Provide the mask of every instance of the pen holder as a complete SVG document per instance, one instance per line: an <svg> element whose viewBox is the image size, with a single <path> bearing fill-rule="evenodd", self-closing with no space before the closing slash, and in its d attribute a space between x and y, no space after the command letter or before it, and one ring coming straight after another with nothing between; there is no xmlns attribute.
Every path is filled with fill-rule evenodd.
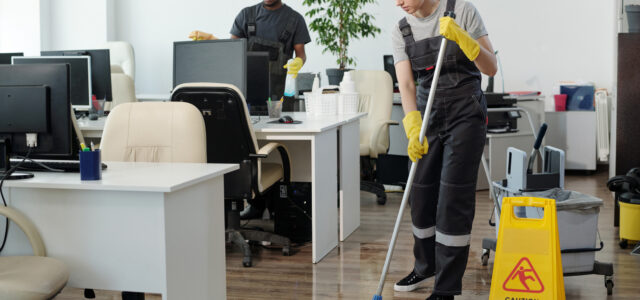
<svg viewBox="0 0 640 300"><path fill-rule="evenodd" d="M80 172L81 180L101 180L101 154L99 149L93 151L79 152Z"/></svg>
<svg viewBox="0 0 640 300"><path fill-rule="evenodd" d="M268 101L267 104L268 108L268 112L269 118L274 119L280 118L281 117L282 107L283 102L279 101Z"/></svg>

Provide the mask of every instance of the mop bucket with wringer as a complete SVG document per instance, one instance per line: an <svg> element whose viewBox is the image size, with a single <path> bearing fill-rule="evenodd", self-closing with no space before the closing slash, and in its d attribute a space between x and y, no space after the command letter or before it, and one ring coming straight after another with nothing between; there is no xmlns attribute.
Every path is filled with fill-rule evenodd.
<svg viewBox="0 0 640 300"><path fill-rule="evenodd" d="M492 186L495 208L495 217L496 236L499 228L499 219L503 198L508 197L526 196L552 199L556 200L557 220L561 251L562 265L564 276L573 276L593 274L604 276L608 295L611 295L613 286L613 269L612 264L595 261L595 252L602 250L604 244L600 238L598 243L598 232L597 228L599 211L603 203L601 199L577 192L557 188L541 191L525 191L509 188L505 181L493 182ZM536 219L541 218L544 214L542 208L532 207L516 207L514 213L518 217ZM488 265L491 250L495 250L497 240L492 238L483 238L482 266ZM636 206L640 212L640 205Z"/></svg>

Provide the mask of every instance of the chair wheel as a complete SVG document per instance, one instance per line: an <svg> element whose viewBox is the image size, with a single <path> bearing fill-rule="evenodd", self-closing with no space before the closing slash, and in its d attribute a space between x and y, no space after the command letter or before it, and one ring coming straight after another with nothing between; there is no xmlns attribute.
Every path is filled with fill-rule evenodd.
<svg viewBox="0 0 640 300"><path fill-rule="evenodd" d="M382 196L377 197L377 203L380 205L385 205L387 200L387 199L386 195Z"/></svg>
<svg viewBox="0 0 640 300"><path fill-rule="evenodd" d="M290 248L288 247L283 247L282 252L283 256L289 256L291 255L290 250Z"/></svg>
<svg viewBox="0 0 640 300"><path fill-rule="evenodd" d="M611 279L607 279L605 280L605 284L607 291L607 295L612 295L614 284L612 280Z"/></svg>
<svg viewBox="0 0 640 300"><path fill-rule="evenodd" d="M252 265L252 261L250 257L244 257L243 260L243 266L246 267L251 267Z"/></svg>
<svg viewBox="0 0 640 300"><path fill-rule="evenodd" d="M93 289L85 289L84 292L84 298L89 299L94 299L96 297Z"/></svg>
<svg viewBox="0 0 640 300"><path fill-rule="evenodd" d="M619 245L621 249L627 249L628 245L628 241L624 239L622 239L621 241L620 239Z"/></svg>
<svg viewBox="0 0 640 300"><path fill-rule="evenodd" d="M482 266L487 266L488 264L489 259L490 255L490 252L488 251L485 252L486 249L483 249L483 253L481 257Z"/></svg>

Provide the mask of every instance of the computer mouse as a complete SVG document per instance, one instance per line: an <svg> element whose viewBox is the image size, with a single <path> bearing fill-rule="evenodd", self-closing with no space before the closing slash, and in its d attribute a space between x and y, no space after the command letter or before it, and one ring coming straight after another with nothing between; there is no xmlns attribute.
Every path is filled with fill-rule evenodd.
<svg viewBox="0 0 640 300"><path fill-rule="evenodd" d="M89 119L92 120L98 120L98 116L99 115L95 114L91 113L93 114L89 114Z"/></svg>
<svg viewBox="0 0 640 300"><path fill-rule="evenodd" d="M294 122L293 118L292 118L289 116L283 116L279 119L279 123L292 123Z"/></svg>

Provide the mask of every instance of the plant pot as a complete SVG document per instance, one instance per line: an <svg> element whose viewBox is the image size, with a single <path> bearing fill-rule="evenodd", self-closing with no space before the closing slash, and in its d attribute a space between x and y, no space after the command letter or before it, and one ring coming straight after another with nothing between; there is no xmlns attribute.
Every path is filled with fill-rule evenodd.
<svg viewBox="0 0 640 300"><path fill-rule="evenodd" d="M326 69L326 73L328 78L328 81L329 85L339 85L343 78L345 72L347 72L351 70L352 69L343 69L329 68L331 69Z"/></svg>
<svg viewBox="0 0 640 300"><path fill-rule="evenodd" d="M640 33L640 5L626 5L625 8L627 15L629 30L630 33Z"/></svg>

